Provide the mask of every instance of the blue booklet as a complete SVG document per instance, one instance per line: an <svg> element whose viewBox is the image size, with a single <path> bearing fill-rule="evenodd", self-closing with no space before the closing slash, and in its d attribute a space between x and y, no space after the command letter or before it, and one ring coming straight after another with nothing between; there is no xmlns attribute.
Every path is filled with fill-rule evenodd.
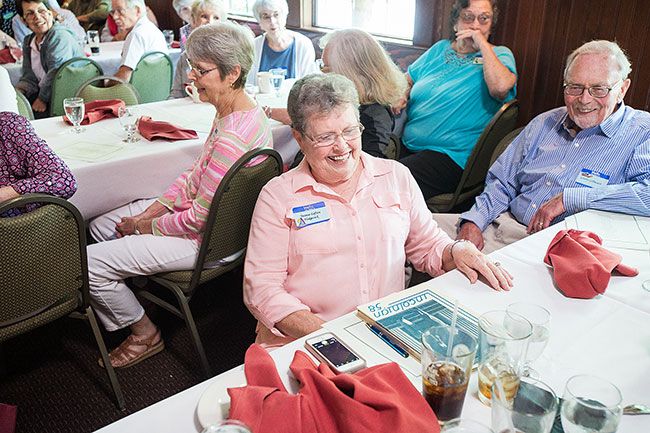
<svg viewBox="0 0 650 433"><path fill-rule="evenodd" d="M454 306L453 302L429 289L418 288L414 287L388 296L374 302L357 307L357 313L361 319L379 328L392 342L401 347L418 359L420 359L422 350L421 337L426 330L435 325L450 325L453 313ZM456 326L478 339L479 330L477 317L460 306L459 308ZM478 352L474 363L477 365L480 361Z"/></svg>

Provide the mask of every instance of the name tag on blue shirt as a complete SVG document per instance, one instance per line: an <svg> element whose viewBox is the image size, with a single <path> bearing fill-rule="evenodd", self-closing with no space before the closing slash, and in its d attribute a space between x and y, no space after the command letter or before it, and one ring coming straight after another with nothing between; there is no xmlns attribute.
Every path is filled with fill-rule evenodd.
<svg viewBox="0 0 650 433"><path fill-rule="evenodd" d="M328 210L324 202L320 201L312 204L292 208L292 216L295 222L297 228L301 228L328 221L330 217Z"/></svg>
<svg viewBox="0 0 650 433"><path fill-rule="evenodd" d="M578 175L576 179L577 184L591 188L594 187L607 185L609 180L610 176L602 173L583 168Z"/></svg>
<svg viewBox="0 0 650 433"><path fill-rule="evenodd" d="M482 57L478 56L473 59L473 63L476 64L481 64L481 66L484 62Z"/></svg>

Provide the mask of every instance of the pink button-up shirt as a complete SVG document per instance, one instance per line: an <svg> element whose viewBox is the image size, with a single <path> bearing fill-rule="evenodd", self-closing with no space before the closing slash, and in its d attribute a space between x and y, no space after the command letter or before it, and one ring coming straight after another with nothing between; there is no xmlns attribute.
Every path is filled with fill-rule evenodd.
<svg viewBox="0 0 650 433"><path fill-rule="evenodd" d="M404 266L407 259L419 270L434 276L442 273L442 252L453 241L437 225L426 205L421 192L408 169L395 161L375 158L362 153L363 170L354 195L349 203L327 186L319 183L313 178L305 160L296 168L269 182L261 192L253 215L244 271L244 301L258 321L258 343L283 343L291 341L273 326L295 311L308 310L324 320L330 320L352 311L358 306L400 290L404 289ZM324 202L330 220L299 228L296 224L293 208L319 203Z"/></svg>

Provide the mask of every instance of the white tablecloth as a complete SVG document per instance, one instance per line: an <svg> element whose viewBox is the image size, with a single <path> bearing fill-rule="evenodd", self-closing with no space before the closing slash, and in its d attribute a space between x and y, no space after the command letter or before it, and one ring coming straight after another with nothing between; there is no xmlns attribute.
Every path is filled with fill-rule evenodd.
<svg viewBox="0 0 650 433"><path fill-rule="evenodd" d="M104 75L114 75L119 68L121 61L121 54L124 41L119 41L115 42L106 42L100 43L100 53L89 57L96 62L102 67ZM21 75L21 66L14 63L8 64L1 65L8 70L11 81L14 86L18 83ZM175 69L177 63L180 56L180 48L170 48L168 54L171 59ZM90 52L89 48L85 48L87 52Z"/></svg>
<svg viewBox="0 0 650 433"><path fill-rule="evenodd" d="M586 373L601 376L616 384L621 390L625 404L636 403L650 404L650 377L650 314L635 305L621 302L612 295L600 296L591 300L575 300L566 298L554 288L551 273L541 260L549 241L557 231L567 224L561 223L492 254L492 258L499 261L511 271L515 278L515 286L511 292L496 292L480 282L472 285L456 270L418 286L418 288L431 288L459 300L462 306L478 314L494 309L504 309L509 303L521 301L534 302L544 306L552 312L551 339L544 353L534 366L541 376L561 397L566 380L573 375ZM240 366L166 399L101 429L102 433L123 433L147 431L166 432L200 432L201 428L197 415L197 406L202 394L212 386L223 388L241 385L245 380L242 367ZM421 383L419 363L412 358L402 358L367 329L353 312L324 325L361 354L370 366L390 361L399 363L410 380L420 389ZM490 425L490 409L478 401L476 374L472 374L462 416ZM304 338L270 353L286 386L294 392L298 384L288 376L288 366L295 350L303 348ZM587 212L581 221L590 221L591 226L606 224L613 217L620 224L644 226L648 220L596 212ZM638 433L650 431L650 416L622 416L618 433ZM618 293L623 285L637 285L645 276L627 279L613 278L607 292ZM620 225L600 233L627 231ZM639 266L641 262L633 263L631 255L624 255L624 260ZM649 267L647 260L644 265L646 272Z"/></svg>
<svg viewBox="0 0 650 433"><path fill-rule="evenodd" d="M155 120L166 121L182 127L197 130L199 139L169 142L164 140L147 141L143 139L136 143L122 143L125 134L121 128L118 119L107 119L85 127L86 131L78 135L70 133L71 127L64 123L61 117L32 121L36 131L70 167L78 183L78 190L70 201L78 207L84 218L88 219L140 198L157 197L199 156L215 115L215 108L210 104L194 104L189 97L141 105L141 114L150 116ZM297 147L288 126L274 122L272 127L274 146L282 155L292 159Z"/></svg>

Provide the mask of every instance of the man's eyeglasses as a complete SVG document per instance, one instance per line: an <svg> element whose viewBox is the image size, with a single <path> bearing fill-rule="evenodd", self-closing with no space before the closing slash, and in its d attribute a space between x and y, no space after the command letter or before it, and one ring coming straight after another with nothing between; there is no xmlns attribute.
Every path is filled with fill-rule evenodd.
<svg viewBox="0 0 650 433"><path fill-rule="evenodd" d="M610 87L604 86L596 86L586 87L582 85L572 84L564 84L564 94L571 96L581 96L586 89L591 96L595 98L602 98L606 97L609 93L620 81L620 80Z"/></svg>
<svg viewBox="0 0 650 433"><path fill-rule="evenodd" d="M196 76L197 74L199 79L200 78L209 73L219 68L217 67L209 69L203 69L199 68L192 64L192 62L188 59L186 59L187 64L190 69L195 72Z"/></svg>
<svg viewBox="0 0 650 433"><path fill-rule="evenodd" d="M43 7L43 8L38 9L35 11L29 11L25 13L23 18L27 21L30 20L34 20L37 15L37 14L42 16L46 15L49 11L48 9Z"/></svg>
<svg viewBox="0 0 650 433"><path fill-rule="evenodd" d="M114 9L109 12L109 14L113 17L117 16L117 15L121 16L125 16L127 11L127 9L123 8L117 8L119 9Z"/></svg>
<svg viewBox="0 0 650 433"><path fill-rule="evenodd" d="M325 64L322 58L320 58L316 60L316 64L320 71L324 73L329 71L329 66Z"/></svg>
<svg viewBox="0 0 650 433"><path fill-rule="evenodd" d="M461 12L460 16L460 20L467 24L472 24L477 18L480 25L484 25L492 21L492 17L490 14L484 13L477 16L470 12Z"/></svg>
<svg viewBox="0 0 650 433"><path fill-rule="evenodd" d="M360 137L364 129L363 125L360 124L347 128L340 133L332 132L321 134L315 137L311 137L305 133L303 134L313 142L313 146L317 148L325 147L329 147L335 144L339 136L347 143Z"/></svg>

